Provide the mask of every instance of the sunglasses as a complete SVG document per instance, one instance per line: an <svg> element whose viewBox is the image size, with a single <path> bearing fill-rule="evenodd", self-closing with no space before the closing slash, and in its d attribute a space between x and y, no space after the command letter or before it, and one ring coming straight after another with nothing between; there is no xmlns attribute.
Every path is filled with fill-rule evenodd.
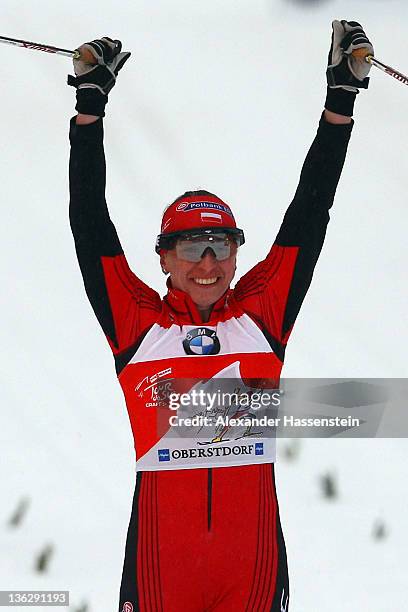
<svg viewBox="0 0 408 612"><path fill-rule="evenodd" d="M199 262L209 249L212 252L218 261L223 261L236 254L238 247L237 241L232 236L224 233L206 235L200 234L181 237L176 242L175 247L178 258L190 262L195 263Z"/></svg>
<svg viewBox="0 0 408 612"><path fill-rule="evenodd" d="M237 228L212 228L196 231L189 230L184 232L175 232L171 234L161 234L158 238L156 244L156 252L160 253L160 249L170 250L175 249L177 255L180 259L194 263L199 262L205 254L208 248L211 250L218 261L223 261L236 254L238 247L245 243L243 231Z"/></svg>

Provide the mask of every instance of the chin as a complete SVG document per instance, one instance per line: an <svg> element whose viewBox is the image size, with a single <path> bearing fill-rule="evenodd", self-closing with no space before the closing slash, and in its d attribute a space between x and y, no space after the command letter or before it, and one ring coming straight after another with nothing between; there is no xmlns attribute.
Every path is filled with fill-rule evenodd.
<svg viewBox="0 0 408 612"><path fill-rule="evenodd" d="M211 308L222 296L229 287L230 286L226 284L225 279L218 279L217 283L210 286L198 285L192 280L185 285L185 290L199 309L204 309Z"/></svg>
<svg viewBox="0 0 408 612"><path fill-rule="evenodd" d="M220 297L224 294L225 290L218 290L216 291L208 292L203 300L203 296L201 292L197 292L195 296L191 296L193 300L199 308L209 308L218 301Z"/></svg>

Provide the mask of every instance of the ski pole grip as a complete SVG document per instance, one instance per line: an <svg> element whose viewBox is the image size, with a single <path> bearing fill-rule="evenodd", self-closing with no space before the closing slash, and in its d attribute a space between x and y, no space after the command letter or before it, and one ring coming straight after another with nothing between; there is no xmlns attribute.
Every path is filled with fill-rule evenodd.
<svg viewBox="0 0 408 612"><path fill-rule="evenodd" d="M360 59L365 59L366 61L371 63L372 55L370 55L367 48L360 48L353 51L352 54L355 58Z"/></svg>
<svg viewBox="0 0 408 612"><path fill-rule="evenodd" d="M97 64L97 60L94 56L88 49L82 46L75 50L74 60L75 59L79 59L85 63L90 64Z"/></svg>

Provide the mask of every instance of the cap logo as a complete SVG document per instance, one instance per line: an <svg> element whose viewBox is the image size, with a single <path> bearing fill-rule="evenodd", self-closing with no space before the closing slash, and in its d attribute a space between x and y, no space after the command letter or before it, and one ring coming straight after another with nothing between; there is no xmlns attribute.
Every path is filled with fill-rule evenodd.
<svg viewBox="0 0 408 612"><path fill-rule="evenodd" d="M188 204L188 202L182 202L177 205L176 210L179 211L183 210Z"/></svg>
<svg viewBox="0 0 408 612"><path fill-rule="evenodd" d="M178 211L187 212L199 209L206 209L217 210L221 212L225 213L234 218L232 213L230 209L227 205L218 203L202 201L198 201L196 202L182 202L177 206L176 210Z"/></svg>
<svg viewBox="0 0 408 612"><path fill-rule="evenodd" d="M162 232L164 232L170 224L172 220L172 218L171 218L167 219L167 220L162 227Z"/></svg>
<svg viewBox="0 0 408 612"><path fill-rule="evenodd" d="M201 221L204 222L212 221L215 222L222 224L222 217L220 214L214 213L210 213L202 212L200 213L201 217Z"/></svg>

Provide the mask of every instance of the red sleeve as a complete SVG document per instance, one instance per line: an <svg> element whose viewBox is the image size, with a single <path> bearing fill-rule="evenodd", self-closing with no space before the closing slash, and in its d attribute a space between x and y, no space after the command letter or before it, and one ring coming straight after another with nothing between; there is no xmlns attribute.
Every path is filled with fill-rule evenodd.
<svg viewBox="0 0 408 612"><path fill-rule="evenodd" d="M115 257L101 257L102 266L108 300L115 331L115 339L108 336L108 340L113 352L117 354L134 345L151 325L156 321L161 310L161 300L159 295L139 279L130 269L124 255L119 255Z"/></svg>

